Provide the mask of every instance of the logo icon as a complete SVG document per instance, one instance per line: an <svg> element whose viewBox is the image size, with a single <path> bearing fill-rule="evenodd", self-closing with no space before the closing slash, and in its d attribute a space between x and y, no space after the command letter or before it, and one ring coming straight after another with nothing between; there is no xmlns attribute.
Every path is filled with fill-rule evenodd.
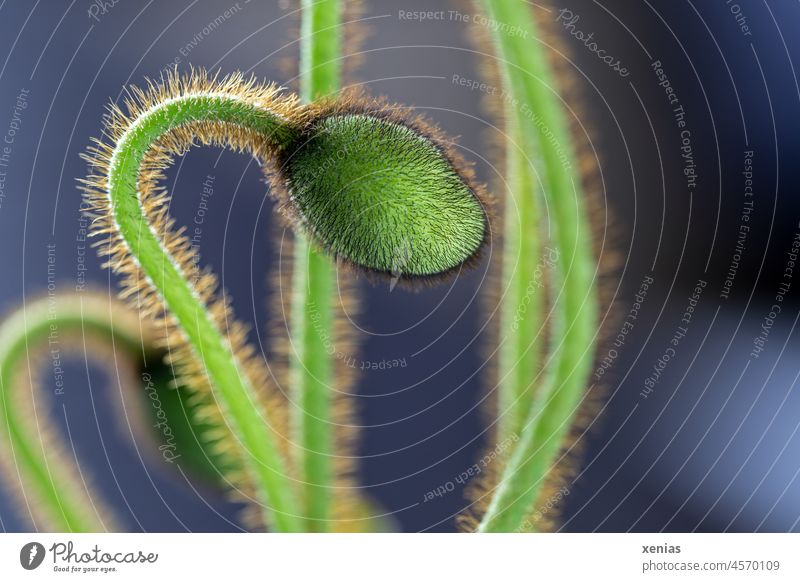
<svg viewBox="0 0 800 582"><path fill-rule="evenodd" d="M44 559L46 552L44 546L37 542L29 542L23 546L20 552L20 562L23 568L27 570L33 570L40 566Z"/></svg>
<svg viewBox="0 0 800 582"><path fill-rule="evenodd" d="M402 275L403 269L409 264L412 254L411 242L405 237L394 249L392 260L391 275L389 288L389 292L392 292L400 280Z"/></svg>

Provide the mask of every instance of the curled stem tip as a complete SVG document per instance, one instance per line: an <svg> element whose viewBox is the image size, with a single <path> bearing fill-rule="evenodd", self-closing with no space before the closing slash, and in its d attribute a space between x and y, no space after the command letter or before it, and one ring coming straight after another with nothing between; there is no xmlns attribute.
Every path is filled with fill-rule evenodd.
<svg viewBox="0 0 800 582"><path fill-rule="evenodd" d="M54 345L68 345L67 338L78 336L85 343L93 338L121 349L123 358L128 357L133 362L140 362L148 355L156 358L153 331L120 304L98 293L87 293L83 295L59 297L46 297L28 302L0 323L0 434L3 438L4 459L13 465L6 468L5 472L13 489L18 491L36 527L52 531L81 532L95 532L113 529L114 519L100 501L94 499L85 485L85 478L69 461L73 454L62 446L63 439L52 436L52 420L40 418L42 405L37 401L48 400L38 390L40 386L34 368L37 358L31 357L45 349L52 350ZM135 378L130 383L141 386L140 378Z"/></svg>
<svg viewBox="0 0 800 582"><path fill-rule="evenodd" d="M263 404L265 377L263 362L246 343L246 330L231 320L227 303L217 297L215 277L210 272L193 279L196 251L167 214L168 198L158 184L171 160L196 142L223 145L250 153L272 169L271 180L287 214L316 244L364 271L414 279L443 275L475 259L487 238L488 225L485 208L468 170L463 170L438 133L381 105L360 100L342 100L302 106L294 96L285 96L276 88L234 75L220 79L196 71L187 77L172 75L161 85L151 85L147 91L132 88L124 112L114 105L106 119L106 142L99 142L86 157L94 170L83 186L94 215L93 234L106 236L99 250L110 258L107 264L122 276L126 292L140 308L160 318L169 334L172 359L185 377L183 384L213 394L223 417L228 419L243 460L244 480L254 484L264 506L264 518L278 531L298 531L303 526L280 435Z"/></svg>

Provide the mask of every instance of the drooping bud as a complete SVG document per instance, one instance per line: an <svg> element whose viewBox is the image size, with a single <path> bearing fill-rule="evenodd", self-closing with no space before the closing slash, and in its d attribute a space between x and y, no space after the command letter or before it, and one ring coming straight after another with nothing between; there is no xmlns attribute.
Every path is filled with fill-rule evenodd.
<svg viewBox="0 0 800 582"><path fill-rule="evenodd" d="M288 189L290 207L304 228L316 242L335 255L364 270L410 280L441 275L455 270L476 257L487 238L488 224L485 207L469 171L436 131L419 121L402 117L385 106L369 107L356 101L324 108L306 126L294 144L283 151L279 173Z"/></svg>

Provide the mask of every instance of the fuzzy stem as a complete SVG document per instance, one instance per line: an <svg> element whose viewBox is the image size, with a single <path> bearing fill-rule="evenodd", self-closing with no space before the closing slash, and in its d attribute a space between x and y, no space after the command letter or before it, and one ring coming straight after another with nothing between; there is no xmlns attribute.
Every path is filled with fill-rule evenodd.
<svg viewBox="0 0 800 582"><path fill-rule="evenodd" d="M505 294L501 304L501 327L503 334L498 363L498 443L520 434L526 422L533 400L533 384L538 368L541 339L542 278L537 260L539 253L539 239L529 234L538 232L540 227L536 196L535 175L529 169L528 155L532 152L530 135L525 138L515 129L521 125L518 111L507 105L506 112L508 139L506 152L507 194L504 216L502 287Z"/></svg>
<svg viewBox="0 0 800 582"><path fill-rule="evenodd" d="M229 124L233 127L257 132L277 147L287 144L298 131L278 114L240 99L224 94L190 94L165 101L152 107L135 120L119 141L113 154L109 175L109 197L120 235L179 325L210 378L218 399L244 449L244 460L247 470L262 493L268 523L277 531L298 531L302 529L290 479L279 451L274 432L259 412L254 391L228 341L214 323L204 304L152 229L144 212L137 191L137 180L144 155L157 139L174 128L197 122L212 122Z"/></svg>
<svg viewBox="0 0 800 582"><path fill-rule="evenodd" d="M294 404L291 419L296 442L296 460L303 486L302 499L307 528L311 531L328 531L329 525L333 473L332 464L332 361L329 353L333 331L333 297L335 274L333 263L322 251L311 245L303 234L298 233L295 240L291 324L295 357L291 361L291 386ZM340 7L338 0L302 0L300 79L300 95L308 103L319 97L332 95L339 89L340 67L339 63Z"/></svg>
<svg viewBox="0 0 800 582"><path fill-rule="evenodd" d="M97 512L87 491L70 482L73 477L63 475L58 463L48 462L47 451L37 445L26 426L30 419L22 417L10 397L10 391L23 388L21 377L31 349L39 345L47 345L51 332L94 334L108 339L140 359L144 351L150 349L143 341L138 328L124 324L125 317L115 317L110 305L97 305L97 301L76 296L53 303L47 298L30 302L7 318L0 326L0 424L4 438L8 440L12 458L24 483L25 494L34 497L37 511L43 515L56 532L93 532L104 531L106 527Z"/></svg>
<svg viewBox="0 0 800 582"><path fill-rule="evenodd" d="M559 254L552 283L555 293L551 373L546 384L538 391L526 425L502 475L489 507L478 529L485 532L517 531L534 504L580 404L592 362L597 310L594 282L594 265L590 231L581 200L581 183L576 173L574 155L565 164L561 157L564 152L572 152L568 124L556 93L542 45L530 41L538 38L528 3L515 0L482 0L489 16L498 23L526 29L529 34L506 34L503 26L496 26L493 36L504 67L508 87L520 106L526 103L532 115L521 116L521 131L535 137L544 181L544 193L554 217L554 240Z"/></svg>

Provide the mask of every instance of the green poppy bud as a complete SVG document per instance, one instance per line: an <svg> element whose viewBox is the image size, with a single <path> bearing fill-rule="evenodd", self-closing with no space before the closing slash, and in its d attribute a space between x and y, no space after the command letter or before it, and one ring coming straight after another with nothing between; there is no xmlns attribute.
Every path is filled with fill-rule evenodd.
<svg viewBox="0 0 800 582"><path fill-rule="evenodd" d="M370 111L353 105L321 114L308 124L293 145L283 151L280 173L289 189L289 199L303 226L318 243L341 259L370 272L411 279L438 276L454 270L475 258L487 238L486 210L468 172L460 168L461 164L432 130L417 122L402 119L385 109Z"/></svg>

